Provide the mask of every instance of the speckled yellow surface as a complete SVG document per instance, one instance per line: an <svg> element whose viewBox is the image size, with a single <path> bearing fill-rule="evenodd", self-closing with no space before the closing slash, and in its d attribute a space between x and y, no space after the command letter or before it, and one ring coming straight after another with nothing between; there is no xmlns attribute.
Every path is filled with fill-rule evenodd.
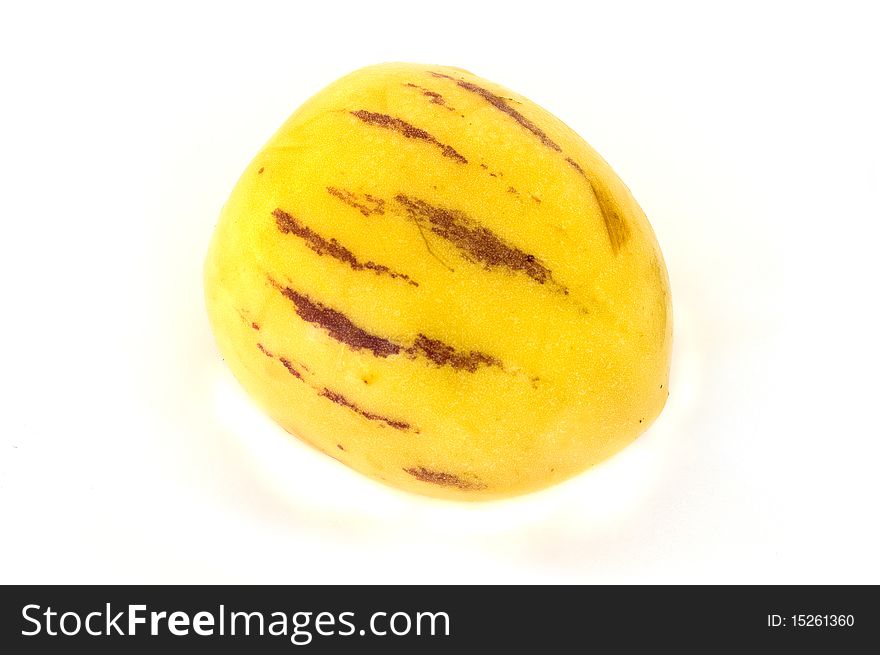
<svg viewBox="0 0 880 655"><path fill-rule="evenodd" d="M628 190L597 153L561 121L520 95L457 68L408 64L387 64L360 69L325 88L296 111L246 169L223 210L204 267L207 306L220 351L245 390L286 430L360 472L409 491L458 499L497 498L540 489L574 475L630 443L656 418L666 401L671 339L671 311L666 269L650 224Z"/></svg>

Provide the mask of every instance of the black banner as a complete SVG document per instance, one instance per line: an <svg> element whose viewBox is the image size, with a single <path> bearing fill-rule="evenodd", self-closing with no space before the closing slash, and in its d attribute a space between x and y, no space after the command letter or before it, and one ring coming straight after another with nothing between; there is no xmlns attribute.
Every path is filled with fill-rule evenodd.
<svg viewBox="0 0 880 655"><path fill-rule="evenodd" d="M659 648L698 648L705 652L739 646L794 647L852 653L851 648L876 649L879 602L873 587L465 587L457 586L423 587L311 586L294 587L218 586L187 587L35 586L2 588L0 648L7 653L50 653L81 649L90 653L148 652L189 653L228 646L238 652L329 653L368 651L438 653L456 648L546 652L642 649L648 641Z"/></svg>

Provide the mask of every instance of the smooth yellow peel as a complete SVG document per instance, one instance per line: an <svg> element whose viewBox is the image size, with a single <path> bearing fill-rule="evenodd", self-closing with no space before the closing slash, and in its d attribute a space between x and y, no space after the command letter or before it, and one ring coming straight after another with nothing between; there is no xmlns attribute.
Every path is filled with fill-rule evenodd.
<svg viewBox="0 0 880 655"><path fill-rule="evenodd" d="M396 63L363 68L329 85L293 114L247 168L222 211L205 265L206 304L220 351L244 388L286 430L358 471L404 490L457 499L488 499L529 492L561 481L614 453L636 438L659 414L666 400L671 341L671 312L666 267L649 223L629 191L599 155L565 124L524 97L458 68Z"/></svg>

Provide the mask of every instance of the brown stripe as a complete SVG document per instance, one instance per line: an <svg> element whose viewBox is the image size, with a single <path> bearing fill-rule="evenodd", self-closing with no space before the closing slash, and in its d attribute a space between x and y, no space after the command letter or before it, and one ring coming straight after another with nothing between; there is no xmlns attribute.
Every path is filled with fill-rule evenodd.
<svg viewBox="0 0 880 655"><path fill-rule="evenodd" d="M424 467L403 468L403 470L408 474L424 482L430 483L442 486L450 486L459 488L465 490L479 490L486 489L486 485L478 480L467 480L457 475L445 472L431 470Z"/></svg>
<svg viewBox="0 0 880 655"><path fill-rule="evenodd" d="M627 224L614 208L613 202L608 194L591 181L581 166L568 156L565 161L580 174L588 183L600 209L613 253L617 254L622 246L629 239L629 229Z"/></svg>
<svg viewBox="0 0 880 655"><path fill-rule="evenodd" d="M575 161L571 157L566 157L566 162L571 166L582 176L586 179L588 179L586 174L582 167Z"/></svg>
<svg viewBox="0 0 880 655"><path fill-rule="evenodd" d="M537 258L505 242L492 232L474 221L461 211L433 206L422 200L398 194L395 198L407 211L412 220L420 224L427 223L432 231L455 246L467 260L481 264L487 269L498 267L505 267L511 270L522 272L535 281L541 284L553 281L551 271ZM563 293L569 293L563 288Z"/></svg>
<svg viewBox="0 0 880 655"><path fill-rule="evenodd" d="M411 83L406 83L405 86L418 89L422 91L422 95L428 98L432 104L436 104L441 106L450 111L455 111L454 107L447 105L445 100L441 94L418 85Z"/></svg>
<svg viewBox="0 0 880 655"><path fill-rule="evenodd" d="M292 234L304 240L309 248L319 255L328 255L347 264L355 271L370 270L379 275L386 275L392 278L399 278L414 286L419 285L407 275L393 271L386 266L369 261L365 262L360 262L351 251L340 244L334 238L326 239L288 213L279 208L273 212L278 230L285 234Z"/></svg>
<svg viewBox="0 0 880 655"><path fill-rule="evenodd" d="M435 77L448 79L454 81L458 86L483 98L497 109L508 115L524 128L533 134L546 146L561 153L561 147L553 141L534 123L508 104L505 99L484 88L470 82L437 72L430 72Z"/></svg>
<svg viewBox="0 0 880 655"><path fill-rule="evenodd" d="M385 199L377 198L368 193L363 195L364 202L360 201L357 195L350 191L345 189L339 189L331 186L326 188L329 193L358 210L365 216L369 216L375 214L383 216Z"/></svg>
<svg viewBox="0 0 880 655"><path fill-rule="evenodd" d="M384 114L360 110L349 112L367 124L381 127L395 131L407 138L422 140L439 148L444 156L448 157L462 164L469 163L466 159L450 146L441 143L429 133L398 118Z"/></svg>
<svg viewBox="0 0 880 655"><path fill-rule="evenodd" d="M476 371L481 365L502 367L502 363L497 359L485 353L474 351L464 353L457 351L451 346L438 340L432 339L420 333L412 346L406 351L411 354L424 356L438 366L443 366L447 365L457 370L465 370L472 373Z"/></svg>
<svg viewBox="0 0 880 655"><path fill-rule="evenodd" d="M401 353L413 358L424 357L438 366L448 366L456 370L462 370L473 373L481 366L492 366L503 367L502 362L490 355L477 351L462 352L441 341L419 334L412 346L404 347L387 339L369 333L357 326L347 317L338 311L325 306L290 288L282 285L269 278L271 284L295 304L297 314L304 320L325 329L330 337L347 345L356 350L370 350L375 356L383 358Z"/></svg>
<svg viewBox="0 0 880 655"><path fill-rule="evenodd" d="M330 337L347 345L356 350L369 350L375 356L383 358L401 352L401 347L387 339L371 334L353 323L348 317L334 309L327 307L288 287L280 285L269 277L269 282L286 297L294 303L296 312L303 320L318 326L327 331Z"/></svg>
<svg viewBox="0 0 880 655"><path fill-rule="evenodd" d="M390 418L364 410L341 394L325 388L312 387L323 397L327 398L335 403L346 407L369 420L380 421L396 429L408 431L420 432L405 421ZM291 375L308 384L300 370L288 359L278 356L278 360ZM275 356L260 343L257 343L257 347L264 355L275 360Z"/></svg>
<svg viewBox="0 0 880 655"><path fill-rule="evenodd" d="M300 380L304 380L302 373L296 368L292 364L288 359L279 356L279 362L286 368L289 373Z"/></svg>
<svg viewBox="0 0 880 655"><path fill-rule="evenodd" d="M288 359L279 356L278 360L288 371L292 375L304 381L304 378L302 374ZM257 347L263 354L269 358L275 359L275 355L264 347L262 343L256 343ZM308 370L306 366L302 367Z"/></svg>
<svg viewBox="0 0 880 655"><path fill-rule="evenodd" d="M370 420L382 422L398 430L407 431L413 430L413 427L408 423L404 421L393 419L367 411L363 409L339 393L323 388L318 394L339 405L346 407L359 415ZM420 432L416 429L415 432Z"/></svg>

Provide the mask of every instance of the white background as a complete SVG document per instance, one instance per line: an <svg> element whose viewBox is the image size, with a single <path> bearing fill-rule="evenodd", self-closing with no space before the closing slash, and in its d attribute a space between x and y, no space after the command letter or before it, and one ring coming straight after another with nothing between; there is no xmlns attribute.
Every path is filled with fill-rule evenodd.
<svg viewBox="0 0 880 655"><path fill-rule="evenodd" d="M868 3L398 2L191 3L6 3L0 14L0 238L2 410L0 450L0 582L880 582L878 379L878 254L880 183L877 20ZM508 501L472 505L433 501L384 488L296 442L262 416L241 393L215 350L203 307L200 269L214 222L238 175L281 122L306 98L353 68L393 60L457 65L517 90L557 114L597 148L628 184L654 224L674 285L675 346L670 403L652 429L620 455L558 488Z"/></svg>

